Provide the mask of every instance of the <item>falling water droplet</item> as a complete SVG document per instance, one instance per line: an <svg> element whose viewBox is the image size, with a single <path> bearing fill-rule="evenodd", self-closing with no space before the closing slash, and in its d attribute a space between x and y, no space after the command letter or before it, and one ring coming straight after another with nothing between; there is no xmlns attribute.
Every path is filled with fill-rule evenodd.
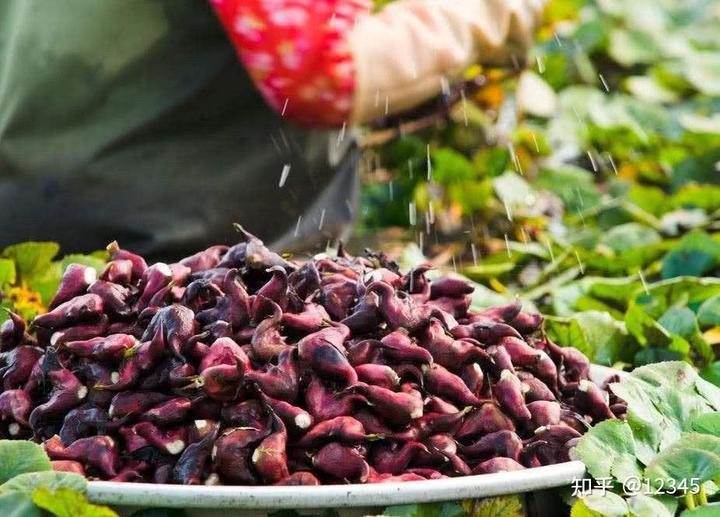
<svg viewBox="0 0 720 517"><path fill-rule="evenodd" d="M563 46L562 41L556 31L554 34L554 38L559 48L562 48Z"/></svg>
<svg viewBox="0 0 720 517"><path fill-rule="evenodd" d="M426 151L427 181L431 181L432 179L432 165L430 155L430 146L428 143L426 146Z"/></svg>
<svg viewBox="0 0 720 517"><path fill-rule="evenodd" d="M591 166L594 172L598 172L598 167L596 162L592 151L591 150L587 150L586 152L589 159L591 163Z"/></svg>
<svg viewBox="0 0 720 517"><path fill-rule="evenodd" d="M524 175L522 167L516 152L514 146L510 141L507 145L508 150L511 155L511 158L515 167L517 171L520 175Z"/></svg>
<svg viewBox="0 0 720 517"><path fill-rule="evenodd" d="M389 112L389 96L387 96L386 95L385 100L384 114L387 116Z"/></svg>
<svg viewBox="0 0 720 517"><path fill-rule="evenodd" d="M327 210L323 208L321 211L320 221L318 227L318 231L322 230L322 225L323 227L326 211Z"/></svg>
<svg viewBox="0 0 720 517"><path fill-rule="evenodd" d="M392 181L391 180L388 184L389 196L389 200L392 201L394 200L394 182Z"/></svg>
<svg viewBox="0 0 720 517"><path fill-rule="evenodd" d="M531 132L531 136L533 141L536 152L539 154L540 152L539 146L535 132Z"/></svg>
<svg viewBox="0 0 720 517"><path fill-rule="evenodd" d="M613 170L615 175L618 175L618 171L616 165L612 156L610 153L607 153L607 158Z"/></svg>
<svg viewBox="0 0 720 517"><path fill-rule="evenodd" d="M430 235L430 220L428 214L425 214L424 221L425 219L425 230L426 234Z"/></svg>
<svg viewBox="0 0 720 517"><path fill-rule="evenodd" d="M539 74L543 74L545 70L544 62L542 57L540 56L536 56L536 61Z"/></svg>
<svg viewBox="0 0 720 517"><path fill-rule="evenodd" d="M285 117L284 116L289 102L289 98L286 98L282 109L281 112L281 116Z"/></svg>
<svg viewBox="0 0 720 517"><path fill-rule="evenodd" d="M409 218L409 223L411 226L415 226L417 222L417 212L416 205L413 201L408 204Z"/></svg>
<svg viewBox="0 0 720 517"><path fill-rule="evenodd" d="M577 251L578 250L574 250L574 253L580 269L580 274L583 275L584 275L584 266Z"/></svg>
<svg viewBox="0 0 720 517"><path fill-rule="evenodd" d="M507 234L504 234L504 238L508 257L512 258L512 253L508 236Z"/></svg>
<svg viewBox="0 0 720 517"><path fill-rule="evenodd" d="M280 188L284 187L284 186L289 175L291 169L291 165L286 163L283 167L280 178L279 182L279 186Z"/></svg>
<svg viewBox="0 0 720 517"><path fill-rule="evenodd" d="M453 268L454 272L457 272L457 267L455 255L452 255L452 260Z"/></svg>
<svg viewBox="0 0 720 517"><path fill-rule="evenodd" d="M298 218L296 225L295 231L294 233L294 237L296 237L298 236L301 223L302 219L302 215L301 214Z"/></svg>
<svg viewBox="0 0 720 517"><path fill-rule="evenodd" d="M601 82L606 92L609 92L610 90L608 85L602 73L599 73L598 75Z"/></svg>
<svg viewBox="0 0 720 517"><path fill-rule="evenodd" d="M506 213L507 220L512 222L513 221L513 217L511 208L509 204L506 199L503 199L503 203Z"/></svg>
<svg viewBox="0 0 720 517"><path fill-rule="evenodd" d="M428 212L429 222L431 225L435 223L434 210L432 202L428 203Z"/></svg>
<svg viewBox="0 0 720 517"><path fill-rule="evenodd" d="M336 142L336 147L339 147L342 142L344 139L346 131L346 122L343 122L341 129L338 133L337 139Z"/></svg>
<svg viewBox="0 0 720 517"><path fill-rule="evenodd" d="M408 159L408 164L409 178L412 179L413 179L414 176L413 165L412 159Z"/></svg>
<svg viewBox="0 0 720 517"><path fill-rule="evenodd" d="M478 264L478 255L476 247L474 243L471 243L471 251L473 262L473 263L476 267Z"/></svg>
<svg viewBox="0 0 720 517"><path fill-rule="evenodd" d="M647 284L643 273L641 269L638 269L638 273L645 292L648 296L650 294L649 289Z"/></svg>

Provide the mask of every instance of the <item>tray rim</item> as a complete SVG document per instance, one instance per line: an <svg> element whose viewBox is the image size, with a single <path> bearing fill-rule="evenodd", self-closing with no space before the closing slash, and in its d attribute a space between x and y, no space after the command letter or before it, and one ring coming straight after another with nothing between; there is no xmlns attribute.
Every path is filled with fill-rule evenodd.
<svg viewBox="0 0 720 517"><path fill-rule="evenodd" d="M376 507L404 504L449 501L525 492L568 485L576 479L583 478L586 472L584 464L578 460L517 471L431 480L387 483L309 486L226 486L184 485L97 481L88 482L87 496L89 500L96 503L124 506L188 508L235 508L276 510L283 509L302 509Z"/></svg>

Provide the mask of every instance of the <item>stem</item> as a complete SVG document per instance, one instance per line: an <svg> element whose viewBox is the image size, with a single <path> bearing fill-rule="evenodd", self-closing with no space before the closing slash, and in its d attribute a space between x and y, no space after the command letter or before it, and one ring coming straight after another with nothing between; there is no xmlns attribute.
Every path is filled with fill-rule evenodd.
<svg viewBox="0 0 720 517"><path fill-rule="evenodd" d="M698 496L698 500L700 505L703 506L708 504L707 494L706 493L704 484L701 484L699 490Z"/></svg>
<svg viewBox="0 0 720 517"><path fill-rule="evenodd" d="M693 494L691 492L687 492L685 496L685 502L686 506L689 510L693 510L696 507Z"/></svg>

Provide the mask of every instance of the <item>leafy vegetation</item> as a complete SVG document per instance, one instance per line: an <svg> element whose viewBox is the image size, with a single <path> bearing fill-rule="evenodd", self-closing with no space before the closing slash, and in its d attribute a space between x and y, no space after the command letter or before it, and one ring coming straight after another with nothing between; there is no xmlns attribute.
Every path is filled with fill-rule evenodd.
<svg viewBox="0 0 720 517"><path fill-rule="evenodd" d="M47 305L56 291L65 267L74 262L94 267L99 273L103 270L107 259L107 251L98 251L89 255L71 254L57 259L60 248L56 242L37 242L31 241L7 246L0 254L0 307L16 312L29 321L37 315L46 311ZM0 323L7 318L7 311L0 311Z"/></svg>
<svg viewBox="0 0 720 517"><path fill-rule="evenodd" d="M58 517L117 517L116 513L107 507L89 503L84 495L87 487L87 480L82 476L74 473L53 471L49 460L43 448L39 445L28 441L0 440L0 496L0 514L5 516L40 517L44 515L52 515Z"/></svg>
<svg viewBox="0 0 720 517"><path fill-rule="evenodd" d="M476 305L491 305L517 296L548 316L547 330L560 344L577 346L599 363L626 367L679 358L694 363L712 382L720 382L720 367L714 350L720 343L720 156L720 39L718 2L709 0L678 2L670 0L554 0L549 3L539 41L532 53L532 68L517 75L478 68L467 73L483 86L460 97L441 123L375 150L377 167L366 175L364 226L358 233L399 225L421 248L408 251L409 255L440 255L479 285Z"/></svg>
<svg viewBox="0 0 720 517"><path fill-rule="evenodd" d="M638 368L619 382L611 384L610 389L628 404L628 420L607 420L598 424L580 439L574 453L586 464L590 476L611 481L610 492L595 490L575 500L572 510L572 517L600 515L674 516L678 508L686 507L689 511L699 506L717 509L718 503L708 505L708 499L718 492L716 482L720 480L720 390L700 377L686 362L665 362Z"/></svg>

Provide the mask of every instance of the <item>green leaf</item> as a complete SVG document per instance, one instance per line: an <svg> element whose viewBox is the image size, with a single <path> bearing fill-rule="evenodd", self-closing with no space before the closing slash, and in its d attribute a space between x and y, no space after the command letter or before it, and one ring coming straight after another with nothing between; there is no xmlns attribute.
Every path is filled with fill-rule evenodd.
<svg viewBox="0 0 720 517"><path fill-rule="evenodd" d="M707 413L696 416L692 421L691 425L693 430L700 433L709 434L715 436L720 437L720 412L713 412L711 413Z"/></svg>
<svg viewBox="0 0 720 517"><path fill-rule="evenodd" d="M688 342L680 336L670 333L650 316L647 313L643 308L637 305L633 305L627 311L625 317L625 323L628 332L635 337L642 346L649 346L664 347L679 353L684 357L688 354L690 348Z"/></svg>
<svg viewBox="0 0 720 517"><path fill-rule="evenodd" d="M643 32L635 30L613 29L610 33L610 45L608 51L609 55L619 63L627 67L637 64L653 63L660 57L660 53L652 37Z"/></svg>
<svg viewBox="0 0 720 517"><path fill-rule="evenodd" d="M16 283L16 273L15 264L13 260L9 259L0 259L0 286L6 286L11 285Z"/></svg>
<svg viewBox="0 0 720 517"><path fill-rule="evenodd" d="M703 434L693 433L685 436L666 450L660 453L648 464L644 474L653 485L662 484L665 480L672 479L679 483L684 480L688 482L693 479L697 479L701 483L714 478L720 474L720 437Z"/></svg>
<svg viewBox="0 0 720 517"><path fill-rule="evenodd" d="M710 212L720 209L720 187L708 184L701 184L691 183L683 186L672 196L671 200L673 207L682 208L695 207Z"/></svg>
<svg viewBox="0 0 720 517"><path fill-rule="evenodd" d="M664 348L648 347L639 351L634 355L633 364L636 366L641 366L664 361L674 361L683 359L683 354L676 351L670 350Z"/></svg>
<svg viewBox="0 0 720 517"><path fill-rule="evenodd" d="M469 266L463 269L462 273L473 280L481 280L502 275L503 274L511 271L515 268L515 264L512 262L502 262L498 263L480 263L477 265Z"/></svg>
<svg viewBox="0 0 720 517"><path fill-rule="evenodd" d="M613 465L630 460L635 463L635 444L631 428L624 420L606 420L592 427L579 441L575 449L577 456L586 466L589 473L595 478L603 478L612 477ZM639 473L639 467L635 468Z"/></svg>
<svg viewBox="0 0 720 517"><path fill-rule="evenodd" d="M683 237L673 250L669 252L663 260L662 267L662 277L666 279L681 276L701 276L716 267L720 262L720 243L703 231L695 231Z"/></svg>
<svg viewBox="0 0 720 517"><path fill-rule="evenodd" d="M534 199L533 195L534 191L524 178L513 172L508 171L492 180L492 184L496 194L499 199L511 207L518 206L526 206L529 200Z"/></svg>
<svg viewBox="0 0 720 517"><path fill-rule="evenodd" d="M28 279L28 286L33 290L37 291L40 295L43 303L48 304L51 300L58 288L62 274L60 262L51 262L44 270L39 272Z"/></svg>
<svg viewBox="0 0 720 517"><path fill-rule="evenodd" d="M32 241L13 245L6 247L3 252L3 256L14 260L20 275L24 277L34 275L43 271L48 267L52 260L58 253L60 248L58 244L54 242L36 242Z"/></svg>
<svg viewBox="0 0 720 517"><path fill-rule="evenodd" d="M580 350L595 362L600 364L611 365L622 357L626 357L633 348L628 348L628 337L622 323L614 320L608 313L596 311L585 311L574 314L570 319L547 318L546 328L555 341L562 346L571 346Z"/></svg>
<svg viewBox="0 0 720 517"><path fill-rule="evenodd" d="M525 517L526 513L524 509L523 499L518 495L508 495L483 499L474 505L472 513L472 517Z"/></svg>
<svg viewBox="0 0 720 517"><path fill-rule="evenodd" d="M441 184L448 184L475 179L477 175L473 164L462 154L450 148L442 148L436 149L431 152L432 164L432 179Z"/></svg>
<svg viewBox="0 0 720 517"><path fill-rule="evenodd" d="M695 314L691 310L686 307L670 307L657 322L669 332L678 335L687 339L691 338L698 329Z"/></svg>
<svg viewBox="0 0 720 517"><path fill-rule="evenodd" d="M693 510L685 509L679 517L717 517L720 513L720 502L717 502L706 505L697 507Z"/></svg>
<svg viewBox="0 0 720 517"><path fill-rule="evenodd" d="M687 80L699 91L707 95L720 95L720 55L716 52L695 52L685 56L682 61L684 65L684 72Z"/></svg>
<svg viewBox="0 0 720 517"><path fill-rule="evenodd" d="M89 503L85 496L77 491L66 488L62 488L52 491L45 487L37 487L32 494L32 501L39 507L49 512L57 517L118 517L116 513L108 507Z"/></svg>
<svg viewBox="0 0 720 517"><path fill-rule="evenodd" d="M41 510L35 506L32 500L30 492L10 492L0 494L0 514L4 517L43 517Z"/></svg>
<svg viewBox="0 0 720 517"><path fill-rule="evenodd" d="M9 491L31 491L38 487L45 487L54 490L61 487L73 489L85 493L87 486L87 480L82 476L76 473L53 471L44 471L40 472L27 472L14 477L0 486L0 494Z"/></svg>
<svg viewBox="0 0 720 517"><path fill-rule="evenodd" d="M720 389L701 379L693 368L686 363L676 361L659 363L638 368L618 383L611 384L609 389L628 404L628 424L632 430L635 441L636 456L645 466L652 461L660 450L664 450L679 440L683 432L692 431L692 421L700 414L720 410Z"/></svg>
<svg viewBox="0 0 720 517"><path fill-rule="evenodd" d="M703 328L716 326L720 325L720 295L716 295L706 300L702 304L698 309L697 316L698 324Z"/></svg>
<svg viewBox="0 0 720 517"><path fill-rule="evenodd" d="M51 471L52 467L48 458L42 446L28 441L14 440L0 440L0 483L5 483L16 476L26 473L42 471Z"/></svg>
<svg viewBox="0 0 720 517"><path fill-rule="evenodd" d="M636 223L627 223L616 226L605 233L601 239L601 244L607 246L617 253L627 251L637 247L643 247L652 245L659 242L661 238L658 232L646 226Z"/></svg>
<svg viewBox="0 0 720 517"><path fill-rule="evenodd" d="M708 381L717 386L720 386L720 360L715 362L707 365L700 371L700 376L704 379Z"/></svg>
<svg viewBox="0 0 720 517"><path fill-rule="evenodd" d="M628 513L628 508L627 504L623 498L611 492L608 491L603 493L597 492L593 492L579 499L573 506L571 510L571 517L594 517L598 516L609 517L625 517Z"/></svg>
<svg viewBox="0 0 720 517"><path fill-rule="evenodd" d="M720 148L714 148L700 154L695 154L681 161L674 166L671 180L673 190L677 190L684 185L693 182L699 183L716 184L720 184L720 176L715 169L715 165L720 159Z"/></svg>
<svg viewBox="0 0 720 517"><path fill-rule="evenodd" d="M626 501L633 517L674 517L676 513L678 505L677 500L672 497L664 496L656 496L652 497L644 494L638 494L627 499Z"/></svg>
<svg viewBox="0 0 720 517"><path fill-rule="evenodd" d="M598 204L600 200L600 195L594 185L593 177L591 173L581 168L567 165L550 168L540 170L535 182L535 188L548 190L559 196L570 212L577 212L588 209Z"/></svg>

